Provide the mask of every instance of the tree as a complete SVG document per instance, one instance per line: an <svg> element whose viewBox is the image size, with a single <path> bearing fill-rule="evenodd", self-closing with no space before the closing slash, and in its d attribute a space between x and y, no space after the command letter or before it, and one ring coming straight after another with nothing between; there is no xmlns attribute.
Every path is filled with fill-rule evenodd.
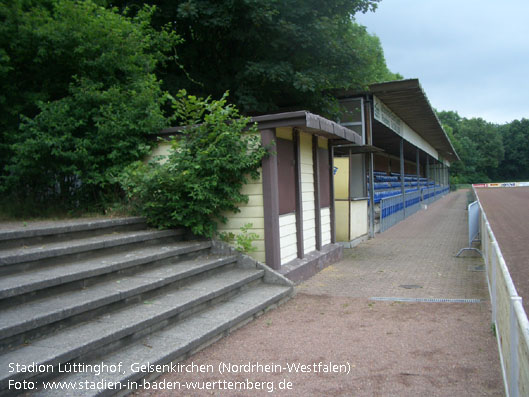
<svg viewBox="0 0 529 397"><path fill-rule="evenodd" d="M500 127L500 131L505 149L505 158L500 164L498 171L499 177L505 180L529 180L529 120L524 118L521 120L515 120Z"/></svg>
<svg viewBox="0 0 529 397"><path fill-rule="evenodd" d="M155 3L158 7L153 20L158 27L170 22L174 30L184 39L184 43L179 49L179 61L159 70L169 92L184 88L195 95L219 97L228 89L231 93L230 97L244 114L266 113L284 107L302 107L321 114L331 116L337 106L331 92L336 89L365 89L369 83L396 78L386 67L379 39L368 34L365 28L355 23L353 17L354 13L375 10L378 0L228 0L224 1L204 0L114 0L109 3L122 8L129 7L133 9L145 3Z"/></svg>
<svg viewBox="0 0 529 397"><path fill-rule="evenodd" d="M461 118L456 112L450 111L442 111L437 113L448 133L456 151L461 159L461 161L454 164L451 170L451 174L455 183L466 183L489 182L495 175L500 163L504 157L504 150L502 138L499 132L499 127L480 118L470 118L472 119Z"/></svg>
<svg viewBox="0 0 529 397"><path fill-rule="evenodd" d="M99 6L90 1L52 0L0 0L0 99L3 111L0 116L1 152L0 168L1 190L18 200L44 204L58 201L66 207L98 203L102 195L111 193L115 185L112 178L128 164L148 153L148 135L164 127L167 122L162 109L168 97L154 73L156 66L171 59L171 53L180 40L175 33L166 29L154 30L150 25L150 18L155 9L147 7L138 10L133 19Z"/></svg>

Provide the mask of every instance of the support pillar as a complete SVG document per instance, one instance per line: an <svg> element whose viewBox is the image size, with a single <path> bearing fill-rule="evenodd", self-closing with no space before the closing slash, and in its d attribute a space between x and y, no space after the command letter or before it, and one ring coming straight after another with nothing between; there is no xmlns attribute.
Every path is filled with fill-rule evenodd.
<svg viewBox="0 0 529 397"><path fill-rule="evenodd" d="M406 210L405 206L406 202L405 197L405 192L404 171L404 140L402 137L400 140L400 165L401 185L401 189L403 206L403 210L404 218L406 217Z"/></svg>
<svg viewBox="0 0 529 397"><path fill-rule="evenodd" d="M265 252L265 256L266 264L273 269L277 270L281 269L280 246L279 209L279 198L277 186L278 186L278 167L277 154L272 154L266 157L262 161L263 196L264 216ZM268 129L266 130L261 130L261 137L263 145L271 147L271 154L277 151L275 144L276 136L275 129Z"/></svg>

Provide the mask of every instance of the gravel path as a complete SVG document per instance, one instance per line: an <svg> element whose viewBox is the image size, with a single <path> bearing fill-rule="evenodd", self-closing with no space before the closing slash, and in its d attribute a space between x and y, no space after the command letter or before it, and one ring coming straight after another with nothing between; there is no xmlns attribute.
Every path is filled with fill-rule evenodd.
<svg viewBox="0 0 529 397"><path fill-rule="evenodd" d="M452 257L466 243L466 192L457 192L449 195L373 239L347 251L343 261L329 267L298 287L296 296L288 302L191 357L182 364L209 364L210 372L186 372L164 374L135 395L145 396L217 396L252 396L256 395L305 396L503 396L503 386L496 342L490 326L490 314L484 273L478 269L482 261L471 254L463 258ZM468 299L479 303L374 301L372 297L393 298ZM239 372L219 372L223 363L232 364ZM153 386L170 385L178 390L153 390ZM197 382L194 386L211 388L199 391L191 389L185 382Z"/></svg>

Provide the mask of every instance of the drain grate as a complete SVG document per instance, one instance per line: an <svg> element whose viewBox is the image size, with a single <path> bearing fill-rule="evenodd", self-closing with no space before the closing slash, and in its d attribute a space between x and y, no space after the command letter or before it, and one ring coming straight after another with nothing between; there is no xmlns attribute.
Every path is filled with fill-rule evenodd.
<svg viewBox="0 0 529 397"><path fill-rule="evenodd" d="M399 287L406 289L418 289L422 288L422 286L413 284L409 284L411 285L400 285Z"/></svg>
<svg viewBox="0 0 529 397"><path fill-rule="evenodd" d="M483 301L480 299L460 299L438 298L410 298L388 297L371 297L370 300L379 301L385 301L408 302L430 302L437 303L441 302L454 303L480 303Z"/></svg>

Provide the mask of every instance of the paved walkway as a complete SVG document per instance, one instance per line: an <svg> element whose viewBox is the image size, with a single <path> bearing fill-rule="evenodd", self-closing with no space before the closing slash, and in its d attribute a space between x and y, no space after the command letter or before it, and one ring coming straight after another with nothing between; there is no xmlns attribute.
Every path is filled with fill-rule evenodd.
<svg viewBox="0 0 529 397"><path fill-rule="evenodd" d="M490 327L490 313L484 272L478 270L483 261L470 253L463 258L453 258L459 249L466 245L466 191L450 194L375 238L347 251L343 260L331 266L297 287L297 294L293 299L191 357L184 364L211 364L214 370L209 373L170 373L158 378L158 382L178 382L180 392L149 389L135 392L139 395L157 396L189 395L189 390L181 387L186 382L240 382L238 388L229 390L220 388L232 383L210 383L211 390L193 391L191 395L334 396L444 396L503 396L503 387L496 341ZM480 303L373 301L372 297L399 298L471 299ZM271 364L272 371L255 365L250 373L243 370L221 373L217 369L220 363L247 365ZM318 370L320 363L346 365L347 373ZM299 365L305 365L306 372L290 370Z"/></svg>
<svg viewBox="0 0 529 397"><path fill-rule="evenodd" d="M482 269L483 262L478 255L471 253L456 258L455 254L466 245L467 221L465 208L467 201L466 191L461 191L444 197L424 211L420 211L381 234L351 250L346 250L342 261L325 269L319 274L299 286L298 291L313 294L367 298L378 297L433 298L446 299L489 299L483 271L475 271Z"/></svg>

